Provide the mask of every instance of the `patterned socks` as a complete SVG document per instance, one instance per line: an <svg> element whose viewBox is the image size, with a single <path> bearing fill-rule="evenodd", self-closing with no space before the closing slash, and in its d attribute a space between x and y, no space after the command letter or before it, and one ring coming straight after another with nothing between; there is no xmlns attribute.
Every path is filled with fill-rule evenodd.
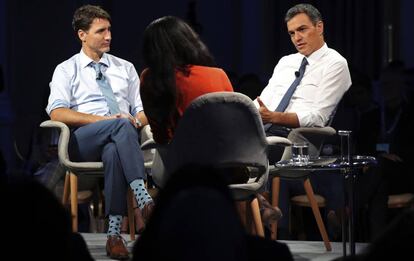
<svg viewBox="0 0 414 261"><path fill-rule="evenodd" d="M121 221L122 223L122 216L120 215L109 215L109 225L108 229L107 236L120 235Z"/></svg>
<svg viewBox="0 0 414 261"><path fill-rule="evenodd" d="M138 207L142 210L147 203L152 201L152 199L145 188L144 180L142 179L137 179L130 183L130 186L135 196L138 203Z"/></svg>
<svg viewBox="0 0 414 261"><path fill-rule="evenodd" d="M130 186L133 192L138 203L138 207L142 210L147 203L152 201L151 197L148 193L145 188L144 180L142 179L137 179L130 183ZM122 219L122 215L109 215L109 225L107 235L108 236L120 235L121 225Z"/></svg>

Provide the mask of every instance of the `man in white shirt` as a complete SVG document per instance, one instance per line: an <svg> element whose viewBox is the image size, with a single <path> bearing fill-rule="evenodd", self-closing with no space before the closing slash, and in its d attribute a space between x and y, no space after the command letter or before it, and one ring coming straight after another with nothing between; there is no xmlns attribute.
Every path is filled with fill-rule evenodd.
<svg viewBox="0 0 414 261"><path fill-rule="evenodd" d="M298 4L287 11L285 19L291 40L298 52L281 58L275 68L272 76L262 93L255 101L263 121L267 136L288 136L290 128L305 127L322 127L327 125L331 115L337 106L343 95L351 85L351 79L346 59L334 50L328 47L324 40L324 26L321 15L317 9L309 4ZM289 201L291 194L296 194L289 181L284 180L281 185L280 198L280 207L284 216L280 221L279 228L287 228ZM294 81L300 81L286 105L279 109L281 101ZM270 148L269 159L272 163L280 160L282 153L276 148ZM303 191L303 186L295 186L297 187ZM300 65L305 61L304 68ZM336 200L331 200L335 204Z"/></svg>
<svg viewBox="0 0 414 261"><path fill-rule="evenodd" d="M73 161L102 161L104 166L106 213L109 217L108 239L106 247L107 253L113 259L129 259L129 253L120 234L121 220L126 213L126 203L127 185L131 187L137 200L138 206L143 212L144 218L148 218L154 203L144 187L145 176L143 156L138 141L138 128L147 123L140 97L139 86L139 77L133 65L129 62L109 54L111 38L111 22L110 15L99 6L85 5L75 11L72 24L75 32L82 45L81 51L56 67L50 86L50 95L48 105L46 109L52 120L61 121L71 127L71 139L69 145L69 155Z"/></svg>
<svg viewBox="0 0 414 261"><path fill-rule="evenodd" d="M289 10L286 16L287 28L292 41L298 52L281 58L275 68L272 76L268 84L257 99L259 106L259 110L264 123L270 123L284 126L292 128L301 127L321 127L326 126L333 111L346 91L347 91L351 84L351 79L346 60L336 51L328 47L324 40L323 31L323 23L319 12L313 6L306 4L302 4L294 7ZM274 111L289 87L296 77L301 61L305 56L308 63L303 77L292 97L285 111L281 112Z"/></svg>

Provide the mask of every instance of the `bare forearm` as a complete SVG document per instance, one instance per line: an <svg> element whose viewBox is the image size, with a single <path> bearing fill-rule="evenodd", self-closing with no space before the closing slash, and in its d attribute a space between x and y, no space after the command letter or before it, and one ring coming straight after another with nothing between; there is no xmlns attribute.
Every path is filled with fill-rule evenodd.
<svg viewBox="0 0 414 261"><path fill-rule="evenodd" d="M300 124L296 113L275 112L268 109L267 107L260 98L258 96L256 100L259 105L259 106L258 110L262 119L263 123L270 123L284 126L293 128L300 127Z"/></svg>
<svg viewBox="0 0 414 261"><path fill-rule="evenodd" d="M66 108L57 108L52 111L49 117L53 120L62 122L70 126L74 126L74 127L83 125L103 120L109 119L110 117L101 116L77 112L73 110Z"/></svg>
<svg viewBox="0 0 414 261"><path fill-rule="evenodd" d="M276 112L272 112L272 116L270 121L274 124L276 124L288 127L295 128L300 127L300 124L296 113Z"/></svg>

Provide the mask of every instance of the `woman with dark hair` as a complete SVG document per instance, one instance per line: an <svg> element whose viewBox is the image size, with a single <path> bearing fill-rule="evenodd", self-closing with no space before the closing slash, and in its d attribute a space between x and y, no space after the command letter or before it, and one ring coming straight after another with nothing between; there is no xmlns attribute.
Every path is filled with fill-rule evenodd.
<svg viewBox="0 0 414 261"><path fill-rule="evenodd" d="M222 91L234 91L230 81L223 69L215 67L215 62L207 47L189 25L177 17L165 16L154 21L147 27L144 33L143 54L147 67L142 73L140 78L141 82L140 90L142 103L153 134L154 140L159 144L170 143L179 120L192 101L203 94ZM266 224L271 219L280 218L280 210L264 204L259 201L263 210L263 219ZM248 177L247 173L243 170L235 170L240 172L242 179Z"/></svg>
<svg viewBox="0 0 414 261"><path fill-rule="evenodd" d="M222 91L233 91L230 81L222 69L215 67L215 62L207 47L189 25L177 17L167 16L155 20L147 27L144 33L143 54L147 68L142 73L140 91L145 113L148 119L156 142L160 144L168 143L173 136L178 121L189 104L196 98L206 93Z"/></svg>

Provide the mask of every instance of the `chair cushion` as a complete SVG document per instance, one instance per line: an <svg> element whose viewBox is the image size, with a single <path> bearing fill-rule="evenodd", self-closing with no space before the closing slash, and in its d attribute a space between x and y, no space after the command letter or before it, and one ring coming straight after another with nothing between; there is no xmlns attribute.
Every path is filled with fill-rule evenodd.
<svg viewBox="0 0 414 261"><path fill-rule="evenodd" d="M414 204L414 194L410 193L405 193L403 194L389 195L388 200L388 207L391 208L396 208L407 207L413 204Z"/></svg>
<svg viewBox="0 0 414 261"><path fill-rule="evenodd" d="M299 195L291 198L291 202L292 204L304 207L311 207L310 203L306 195ZM315 194L314 196L319 208L325 207L326 206L326 202L325 198L319 195Z"/></svg>

